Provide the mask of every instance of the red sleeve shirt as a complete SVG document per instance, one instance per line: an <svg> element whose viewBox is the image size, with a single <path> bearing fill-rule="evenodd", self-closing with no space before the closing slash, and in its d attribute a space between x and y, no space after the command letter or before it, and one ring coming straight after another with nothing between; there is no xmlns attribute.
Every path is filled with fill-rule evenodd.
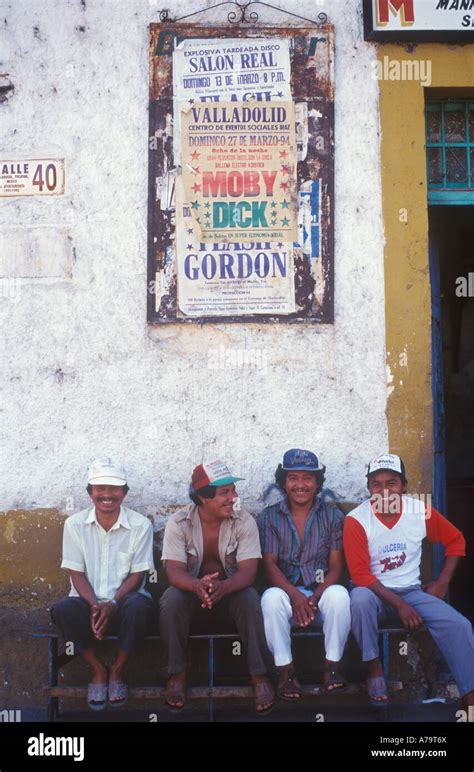
<svg viewBox="0 0 474 772"><path fill-rule="evenodd" d="M368 543L366 533L362 525L354 517L346 516L343 535L343 543L346 560L353 583L358 586L369 586L377 579L371 572ZM445 548L445 556L465 556L465 540L462 533L432 506L430 515L426 520L427 539L433 543L441 543ZM399 519L393 521L388 527L393 527Z"/></svg>

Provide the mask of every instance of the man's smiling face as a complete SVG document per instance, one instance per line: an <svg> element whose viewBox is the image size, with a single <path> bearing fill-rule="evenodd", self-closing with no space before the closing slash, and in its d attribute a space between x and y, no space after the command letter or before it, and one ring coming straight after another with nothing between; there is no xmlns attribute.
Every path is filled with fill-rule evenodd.
<svg viewBox="0 0 474 772"><path fill-rule="evenodd" d="M216 487L216 494L214 498L210 499L202 498L200 508L205 514L217 519L226 519L231 517L233 510L234 503L238 497L234 484ZM196 492L199 497L199 490Z"/></svg>
<svg viewBox="0 0 474 772"><path fill-rule="evenodd" d="M303 471L288 471L285 482L285 490L291 505L303 506L312 502L317 492L318 488L314 473L302 470Z"/></svg>
<svg viewBox="0 0 474 772"><path fill-rule="evenodd" d="M398 473L387 470L380 470L370 475L368 482L368 486L373 506L378 513L387 515L400 513L401 509L402 496L406 489L406 485Z"/></svg>
<svg viewBox="0 0 474 772"><path fill-rule="evenodd" d="M115 514L119 509L121 504L124 499L126 494L123 486L103 485L91 485L90 495L98 513L105 515Z"/></svg>

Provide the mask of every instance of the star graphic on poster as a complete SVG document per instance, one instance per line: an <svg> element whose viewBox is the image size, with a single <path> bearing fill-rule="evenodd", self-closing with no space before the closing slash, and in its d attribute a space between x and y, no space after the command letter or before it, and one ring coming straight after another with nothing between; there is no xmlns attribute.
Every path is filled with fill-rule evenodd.
<svg viewBox="0 0 474 772"><path fill-rule="evenodd" d="M276 224L276 219L272 219L271 222L272 226L275 226Z"/></svg>
<svg viewBox="0 0 474 772"><path fill-rule="evenodd" d="M208 202L206 202L205 207L206 209L210 209L210 203Z"/></svg>
<svg viewBox="0 0 474 772"><path fill-rule="evenodd" d="M195 100L194 99L190 99L188 100L189 104L194 104Z"/></svg>
<svg viewBox="0 0 474 772"><path fill-rule="evenodd" d="M192 209L199 209L200 205L198 201L196 200L197 201L193 201L191 204Z"/></svg>
<svg viewBox="0 0 474 772"><path fill-rule="evenodd" d="M289 219L286 217L285 217L281 219L281 223L283 227L285 227L289 226Z"/></svg>
<svg viewBox="0 0 474 772"><path fill-rule="evenodd" d="M193 248L193 244L187 244L187 249L189 250Z"/></svg>
<svg viewBox="0 0 474 772"><path fill-rule="evenodd" d="M193 232L193 228L188 228L187 231L188 234L192 234Z"/></svg>
<svg viewBox="0 0 474 772"><path fill-rule="evenodd" d="M278 242L277 245L280 249L283 247L283 243L282 242Z"/></svg>
<svg viewBox="0 0 474 772"><path fill-rule="evenodd" d="M281 169L281 173L289 175L290 173L290 166L286 164L282 164Z"/></svg>
<svg viewBox="0 0 474 772"><path fill-rule="evenodd" d="M282 188L284 190L288 190L289 184L288 182L283 182L280 184L280 188Z"/></svg>
<svg viewBox="0 0 474 772"><path fill-rule="evenodd" d="M288 154L288 153L285 149L284 151L280 151L280 158L286 158Z"/></svg>
<svg viewBox="0 0 474 772"><path fill-rule="evenodd" d="M196 149L191 155L191 157L193 160L197 160L199 158L200 154Z"/></svg>
<svg viewBox="0 0 474 772"><path fill-rule="evenodd" d="M274 210L277 206L277 205L275 201L273 201L271 202L271 206Z"/></svg>
<svg viewBox="0 0 474 772"><path fill-rule="evenodd" d="M288 209L289 207L289 201L288 201L285 199L284 198L281 202L281 208L284 209Z"/></svg>
<svg viewBox="0 0 474 772"><path fill-rule="evenodd" d="M276 92L276 96L280 98L284 97L283 96L283 92L279 91L280 92Z"/></svg>
<svg viewBox="0 0 474 772"><path fill-rule="evenodd" d="M201 190L201 185L199 185L196 183L193 184L192 189L195 193Z"/></svg>

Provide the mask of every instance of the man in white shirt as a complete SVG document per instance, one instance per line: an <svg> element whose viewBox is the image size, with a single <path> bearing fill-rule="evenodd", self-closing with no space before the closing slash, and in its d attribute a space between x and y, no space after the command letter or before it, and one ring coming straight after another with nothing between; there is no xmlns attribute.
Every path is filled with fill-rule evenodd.
<svg viewBox="0 0 474 772"><path fill-rule="evenodd" d="M378 627L380 621L401 623L409 630L425 625L443 655L456 681L466 712L474 705L474 637L471 622L444 601L457 565L465 552L465 540L461 532L422 497L408 496L406 471L403 461L397 454L380 454L369 462L367 473L367 481L370 497L345 517L343 540L346 558L354 588L351 593L352 629L368 668L366 681L369 698L375 707L388 703L388 693L378 650ZM442 544L445 549L445 560L439 576L422 587L420 573L422 543L425 538L430 542Z"/></svg>
<svg viewBox="0 0 474 772"><path fill-rule="evenodd" d="M88 705L93 710L104 710L108 699L110 707L121 707L128 700L128 688L123 679L124 670L130 655L145 636L152 613L152 599L145 589L146 573L154 569L153 554L153 530L150 521L142 515L121 505L128 491L124 468L109 458L95 460L89 468L87 489L93 503L91 507L67 518L64 527L62 568L69 569L71 585L69 596L55 604L51 610L51 617L68 643L73 643L73 654L80 654L92 669L93 675L88 688ZM107 634L118 634L118 651L109 673L94 651L94 642L103 638Z"/></svg>

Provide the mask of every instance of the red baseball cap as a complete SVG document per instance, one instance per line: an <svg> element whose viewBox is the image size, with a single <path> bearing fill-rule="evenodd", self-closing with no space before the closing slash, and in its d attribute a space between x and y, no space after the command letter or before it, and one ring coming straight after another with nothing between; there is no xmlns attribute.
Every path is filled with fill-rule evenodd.
<svg viewBox="0 0 474 772"><path fill-rule="evenodd" d="M198 465L193 471L191 483L194 490L198 490L207 486L217 487L227 485L245 479L237 476L233 476L225 463L219 460Z"/></svg>

